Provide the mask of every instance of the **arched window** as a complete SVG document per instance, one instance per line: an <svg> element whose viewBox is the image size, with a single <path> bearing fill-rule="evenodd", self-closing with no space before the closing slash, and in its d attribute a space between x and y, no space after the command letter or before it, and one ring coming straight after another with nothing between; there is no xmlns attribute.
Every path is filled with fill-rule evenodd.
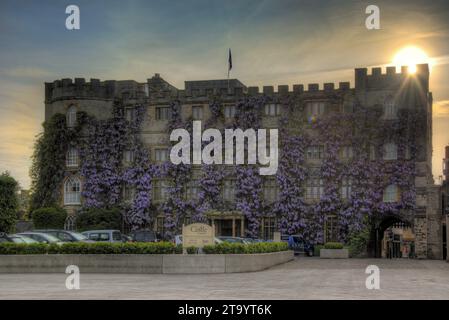
<svg viewBox="0 0 449 320"><path fill-rule="evenodd" d="M67 205L77 205L81 204L81 183L79 179L77 178L71 178L67 179L64 185L64 204Z"/></svg>
<svg viewBox="0 0 449 320"><path fill-rule="evenodd" d="M398 187L396 185L392 184L390 185L389 185L384 189L383 198L383 202L391 203L392 202L397 202L399 199Z"/></svg>
<svg viewBox="0 0 449 320"><path fill-rule="evenodd" d="M67 152L66 155L66 166L69 167L77 167L79 163L78 162L79 157L78 156L78 152L77 148L74 147L70 147Z"/></svg>
<svg viewBox="0 0 449 320"><path fill-rule="evenodd" d="M384 118L387 119L392 119L396 118L397 114L397 107L395 102L393 98L391 97L390 97L386 99L384 105Z"/></svg>
<svg viewBox="0 0 449 320"><path fill-rule="evenodd" d="M77 111L75 106L73 105L71 105L68 110L66 115L67 127L73 127L76 125L77 119Z"/></svg>
<svg viewBox="0 0 449 320"><path fill-rule="evenodd" d="M384 145L384 154L383 159L386 160L396 160L397 158L397 145L394 143L388 143Z"/></svg>

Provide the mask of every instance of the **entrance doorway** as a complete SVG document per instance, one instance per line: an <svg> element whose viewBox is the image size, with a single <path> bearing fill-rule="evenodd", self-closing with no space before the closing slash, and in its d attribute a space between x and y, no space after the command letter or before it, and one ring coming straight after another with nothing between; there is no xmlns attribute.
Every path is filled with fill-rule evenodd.
<svg viewBox="0 0 449 320"><path fill-rule="evenodd" d="M244 221L240 218L228 218L224 219L214 219L213 222L215 226L215 236L220 237L218 236L237 237L242 237L243 235L243 230L242 221Z"/></svg>
<svg viewBox="0 0 449 320"><path fill-rule="evenodd" d="M442 240L443 246L443 260L446 260L448 255L447 237L447 225L443 225L443 230L442 234L443 238Z"/></svg>
<svg viewBox="0 0 449 320"><path fill-rule="evenodd" d="M371 256L378 258L415 258L415 236L411 224L400 220L397 217L384 219L376 228L374 228L372 233L373 245Z"/></svg>

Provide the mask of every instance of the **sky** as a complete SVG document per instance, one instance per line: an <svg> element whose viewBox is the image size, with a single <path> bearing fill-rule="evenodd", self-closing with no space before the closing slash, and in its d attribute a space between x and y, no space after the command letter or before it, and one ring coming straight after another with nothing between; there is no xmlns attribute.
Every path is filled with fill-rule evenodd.
<svg viewBox="0 0 449 320"><path fill-rule="evenodd" d="M30 188L29 170L35 137L41 131L44 118L44 83L59 79L76 77L123 80L130 79L143 82L156 73L178 88L184 88L184 80L221 79L227 76L228 47L232 49L233 61L232 78L237 78L248 86L319 83L349 81L354 85L354 68L391 65L394 56L402 47L415 46L423 50L430 58L432 64L430 86L434 98L433 113L433 172L436 183L441 173L444 146L449 144L449 0L424 1L410 0L381 1L261 0L147 0L137 1L95 0L84 1L30 0L0 0L0 172L7 170L19 181L22 188ZM365 26L366 6L376 4L380 9L380 30L368 30ZM80 30L66 30L66 6L76 4L80 9Z"/></svg>

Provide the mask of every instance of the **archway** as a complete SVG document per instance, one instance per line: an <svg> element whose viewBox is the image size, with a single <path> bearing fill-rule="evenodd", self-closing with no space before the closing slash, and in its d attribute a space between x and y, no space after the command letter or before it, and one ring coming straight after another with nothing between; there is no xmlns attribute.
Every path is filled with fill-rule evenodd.
<svg viewBox="0 0 449 320"><path fill-rule="evenodd" d="M372 225L370 240L368 247L369 256L377 258L410 258L414 257L415 251L413 225L408 221L397 216L388 216L378 221Z"/></svg>

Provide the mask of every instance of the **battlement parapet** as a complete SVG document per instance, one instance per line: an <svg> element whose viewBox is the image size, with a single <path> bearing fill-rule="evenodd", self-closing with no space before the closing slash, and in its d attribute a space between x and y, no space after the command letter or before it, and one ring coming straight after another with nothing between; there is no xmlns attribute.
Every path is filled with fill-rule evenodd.
<svg viewBox="0 0 449 320"><path fill-rule="evenodd" d="M145 85L132 80L121 80L123 81L111 80L101 81L98 79L90 79L90 82L86 82L85 78L75 78L74 81L70 78L65 78L60 80L56 80L52 82L45 83L45 101L50 102L55 100L83 98L84 99L111 99L118 97L126 96L127 98L136 97L141 97L145 96Z"/></svg>
<svg viewBox="0 0 449 320"><path fill-rule="evenodd" d="M307 86L307 90L304 90L304 84L294 84L291 91L288 85L277 85L277 91L274 90L274 86L263 86L261 92L259 86L252 86L248 87L247 93L250 95L256 95L260 94L269 95L284 95L291 94L314 93L321 92L328 93L336 91L341 91L350 90L350 82L339 82L338 87L333 83L324 83L322 89L320 89L320 85L316 83L308 84Z"/></svg>
<svg viewBox="0 0 449 320"><path fill-rule="evenodd" d="M403 82L412 77L419 79L427 88L429 79L429 69L428 64L417 64L415 73L409 72L409 66L401 66L399 74L396 71L396 66L386 66L386 72L384 73L381 67L373 67L370 74L368 74L368 68L355 68L355 90L386 89L397 89Z"/></svg>

